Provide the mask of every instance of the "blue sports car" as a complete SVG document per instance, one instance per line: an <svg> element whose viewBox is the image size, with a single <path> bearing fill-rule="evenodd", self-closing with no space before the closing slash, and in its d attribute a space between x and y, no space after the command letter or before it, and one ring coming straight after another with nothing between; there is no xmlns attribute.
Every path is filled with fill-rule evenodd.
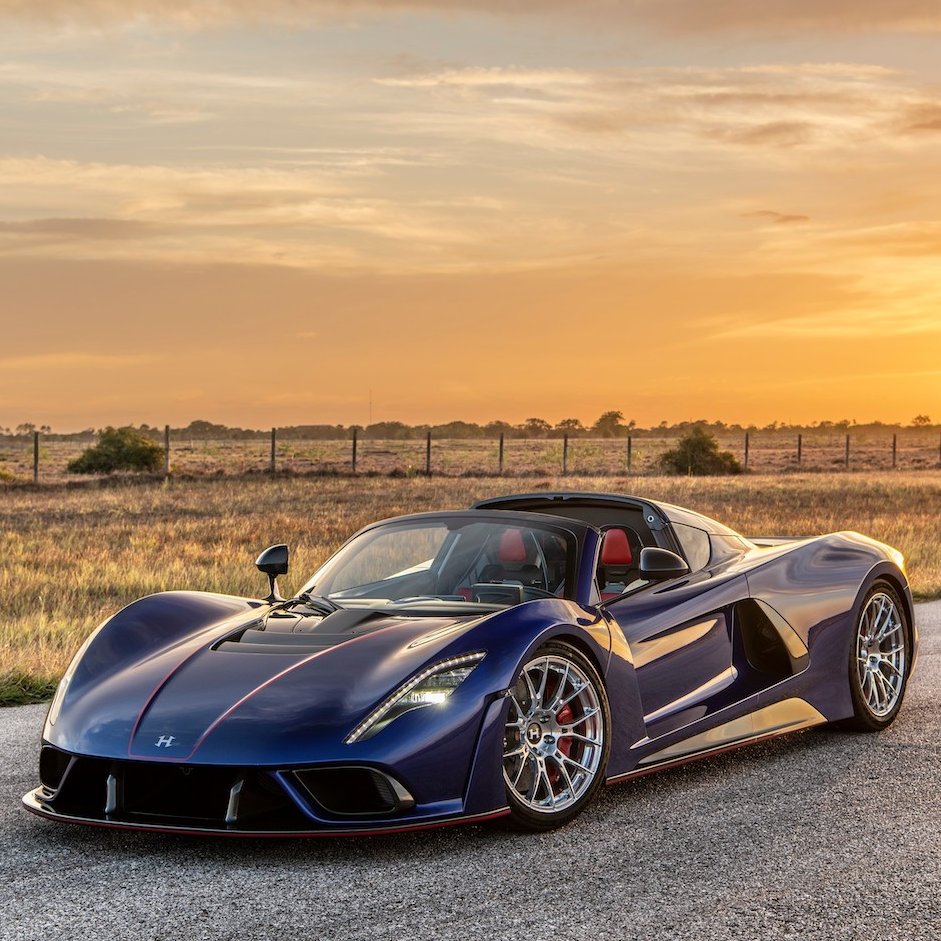
<svg viewBox="0 0 941 941"><path fill-rule="evenodd" d="M464 511L425 513L378 522L353 535L290 600L279 597L276 578L288 570L288 547L272 546L256 562L270 581L264 600L194 592L168 592L139 599L108 619L84 644L59 684L43 729L38 786L23 798L26 808L49 819L113 827L262 836L348 834L412 829L505 816L516 827L544 831L577 816L602 785L786 732L831 722L856 731L879 731L896 719L918 650L911 596L900 552L855 532L799 540L747 538L698 513L645 499L596 493L540 493L490 499Z"/></svg>

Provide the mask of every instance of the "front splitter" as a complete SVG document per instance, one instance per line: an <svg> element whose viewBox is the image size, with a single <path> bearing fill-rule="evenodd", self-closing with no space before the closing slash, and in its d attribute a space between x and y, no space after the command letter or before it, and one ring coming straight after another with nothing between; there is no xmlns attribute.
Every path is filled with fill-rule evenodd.
<svg viewBox="0 0 941 941"><path fill-rule="evenodd" d="M426 822L404 823L364 827L341 827L312 830L251 830L232 828L202 827L188 824L153 823L113 819L90 818L58 813L39 800L38 788L23 796L22 803L26 810L41 817L58 822L123 830L189 835L250 838L293 838L370 836L421 831L462 824L480 823L506 816L510 812L508 807L481 814L460 816Z"/></svg>

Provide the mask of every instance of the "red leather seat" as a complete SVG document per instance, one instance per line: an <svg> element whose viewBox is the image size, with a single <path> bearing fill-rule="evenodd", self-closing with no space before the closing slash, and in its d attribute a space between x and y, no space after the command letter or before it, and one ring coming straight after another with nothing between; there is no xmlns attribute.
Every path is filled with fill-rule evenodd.
<svg viewBox="0 0 941 941"><path fill-rule="evenodd" d="M527 554L522 532L518 529L506 529L501 536L498 548L498 558L501 563L523 563L527 561Z"/></svg>
<svg viewBox="0 0 941 941"><path fill-rule="evenodd" d="M634 553L627 530L618 528L612 528L604 531L598 575L602 601L608 600L622 593L627 584L631 581L630 575L634 566Z"/></svg>
<svg viewBox="0 0 941 941"><path fill-rule="evenodd" d="M626 531L622 529L609 529L604 533L601 556L601 564L607 566L630 566L633 561L633 555Z"/></svg>

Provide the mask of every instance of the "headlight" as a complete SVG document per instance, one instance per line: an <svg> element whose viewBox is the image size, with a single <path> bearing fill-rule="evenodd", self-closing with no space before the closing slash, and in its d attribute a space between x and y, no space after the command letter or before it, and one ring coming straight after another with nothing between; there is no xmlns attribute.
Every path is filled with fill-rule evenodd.
<svg viewBox="0 0 941 941"><path fill-rule="evenodd" d="M444 703L455 689L461 684L485 656L484 651L440 661L427 668L407 681L385 700L344 739L345 743L350 744L371 737L396 718L413 709Z"/></svg>

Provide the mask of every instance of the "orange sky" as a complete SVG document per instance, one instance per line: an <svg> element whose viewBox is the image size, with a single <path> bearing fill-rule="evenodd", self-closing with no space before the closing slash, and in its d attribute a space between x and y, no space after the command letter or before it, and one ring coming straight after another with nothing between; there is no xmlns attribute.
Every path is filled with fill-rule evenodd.
<svg viewBox="0 0 941 941"><path fill-rule="evenodd" d="M184 423L196 417L248 425L367 421L371 392L373 418L420 421L593 417L612 407L643 424L703 417L746 423L848 418L909 421L917 412L941 419L941 9L935 1L686 0L481 2L276 0L261 5L242 0L0 0L0 426L32 421L65 430L107 423Z"/></svg>

